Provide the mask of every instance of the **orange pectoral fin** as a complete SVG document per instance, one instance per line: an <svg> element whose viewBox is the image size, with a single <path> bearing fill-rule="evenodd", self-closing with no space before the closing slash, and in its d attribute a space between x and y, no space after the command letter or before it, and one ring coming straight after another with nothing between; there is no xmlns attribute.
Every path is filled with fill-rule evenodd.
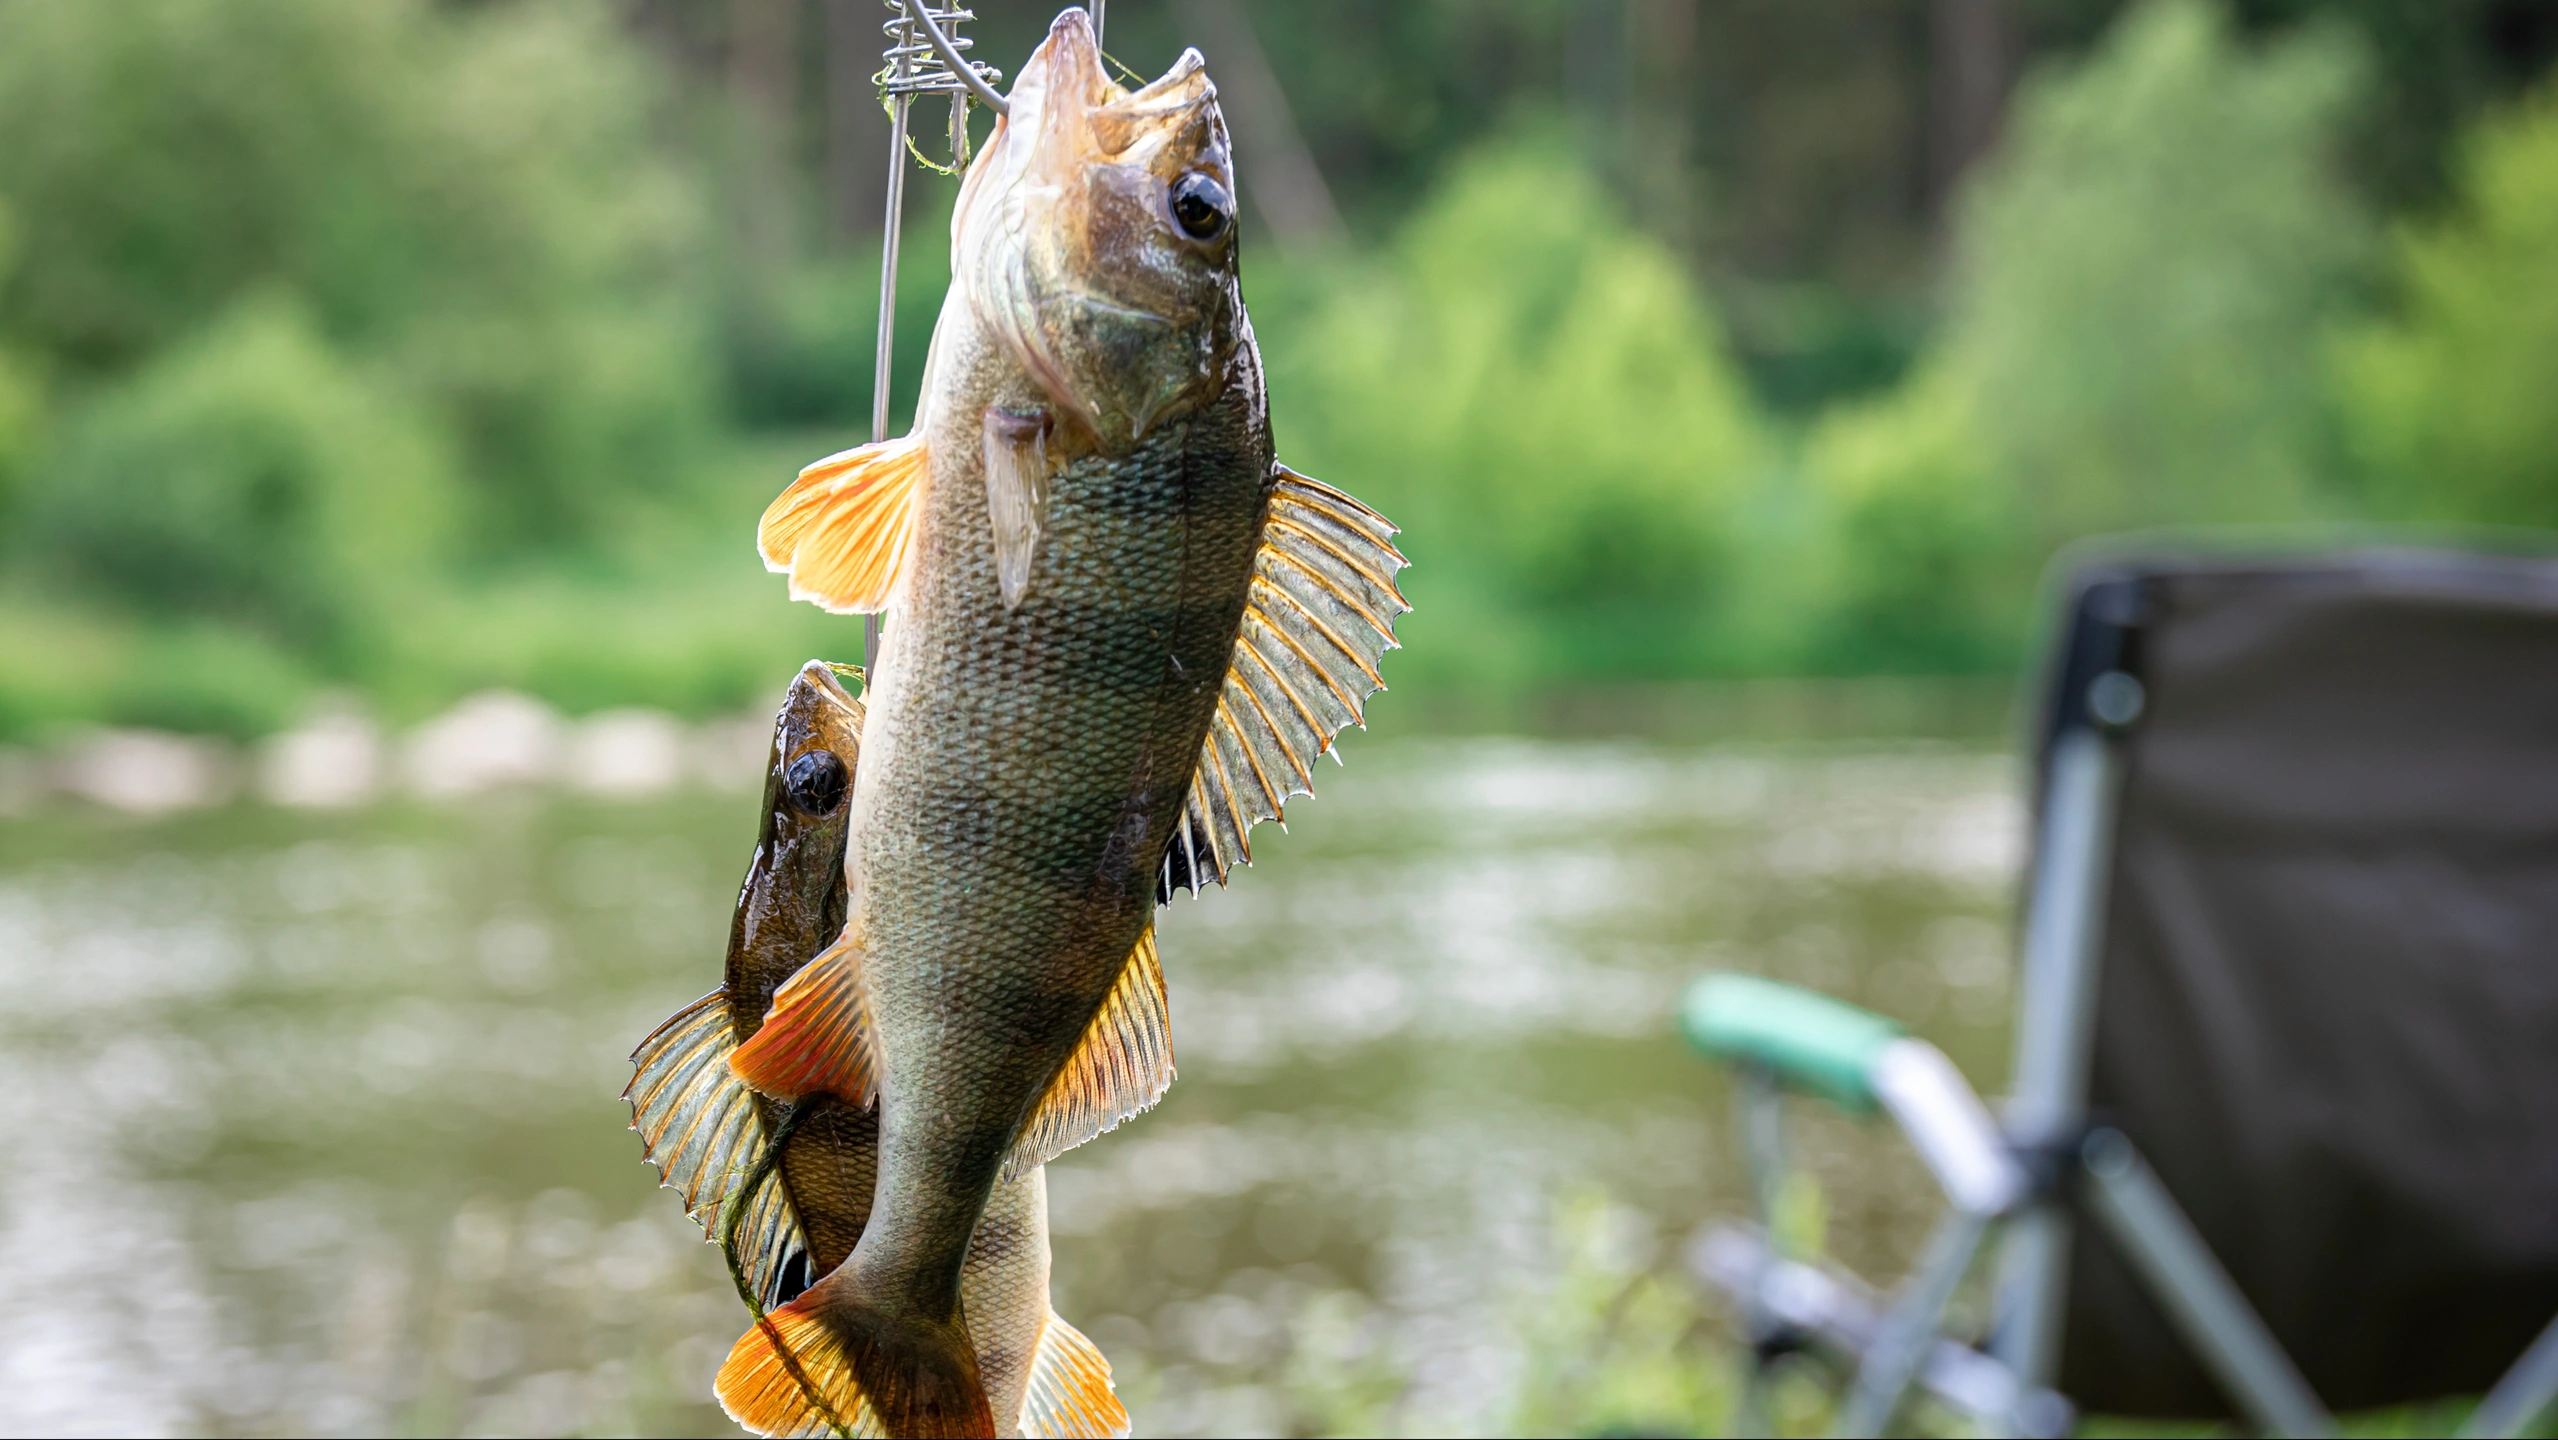
<svg viewBox="0 0 2558 1440"><path fill-rule="evenodd" d="M760 1092L788 1100L826 1092L858 1108L868 1106L876 1092L876 1071L858 946L848 931L776 991L772 1007L754 1036L728 1056L733 1073Z"/></svg>
<svg viewBox="0 0 2558 1440"><path fill-rule="evenodd" d="M843 451L807 466L764 513L758 529L758 547L768 569L789 575L791 598L812 601L831 613L874 613L886 604L909 550L928 460L926 445L917 435Z"/></svg>

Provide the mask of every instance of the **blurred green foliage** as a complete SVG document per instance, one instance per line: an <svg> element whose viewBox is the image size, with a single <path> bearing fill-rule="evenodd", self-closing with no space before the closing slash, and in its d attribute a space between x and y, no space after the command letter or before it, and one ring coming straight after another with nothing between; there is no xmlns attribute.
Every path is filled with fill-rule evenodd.
<svg viewBox="0 0 2558 1440"><path fill-rule="evenodd" d="M2206 0L2155 0L2123 10L2086 53L2036 70L1953 207L1936 319L1897 383L1803 413L1770 409L1661 189L1574 111L1525 105L1497 125L1423 87L1407 115L1362 89L1308 125L1329 164L1356 123L1406 126L1351 207L1371 246L1248 260L1282 457L1373 502L1405 527L1415 612L1390 680L1454 690L1723 675L2004 672L2021 663L2042 567L2080 536L2158 524L2389 519L2558 525L2558 126L2548 95L2483 120L2462 147L2439 212L2387 224L2350 162L2392 68L2345 24L2240 27ZM598 0L452 5L420 0L136 0L124 6L0 6L0 736L95 720L254 731L289 721L322 689L357 688L400 717L503 683L578 710L637 701L699 712L760 699L797 658L854 649L852 626L791 605L750 556L752 518L798 463L865 437L876 253L783 243L726 215L752 189L682 83ZM909 402L943 283L946 183L917 181L899 306L899 399ZM1407 17L1432 35L1561 35L1549 10L1524 0L1473 26L1446 4ZM1534 58L1532 45L1475 58L1505 74Z"/></svg>
<svg viewBox="0 0 2558 1440"><path fill-rule="evenodd" d="M2460 206L2452 216L2414 228L2399 240L2400 306L2346 343L2340 368L2349 435L2371 485L2371 503L2380 514L2410 518L2558 527L2558 93L2553 91L2490 123L2473 136L2460 167Z"/></svg>
<svg viewBox="0 0 2558 1440"><path fill-rule="evenodd" d="M1697 638L1726 603L1734 513L1767 449L1761 425L1719 345L1719 327L1693 284L1662 246L1630 228L1593 177L1551 133L1527 132L1462 160L1375 265L1341 263L1282 290L1264 332L1281 450L1290 463L1343 484L1403 524L1414 543L1412 673L1511 680L1557 674L1674 673L1695 663Z"/></svg>
<svg viewBox="0 0 2558 1440"><path fill-rule="evenodd" d="M2009 143L1976 178L1957 223L1958 279L1935 349L1895 393L1824 417L1805 446L1804 481L1835 516L1823 559L1833 611L1808 660L1844 668L1990 668L2016 663L2032 611L2034 579L2055 549L2077 537L2162 524L2299 520L2342 513L2332 409L2319 358L2334 327L2354 310L2375 223L2342 183L2334 148L2356 86L2357 55L2341 33L2313 31L2257 48L2242 45L2218 12L2196 0L2163 0L2129 14L2108 44L2082 66L2032 83L2011 112Z"/></svg>

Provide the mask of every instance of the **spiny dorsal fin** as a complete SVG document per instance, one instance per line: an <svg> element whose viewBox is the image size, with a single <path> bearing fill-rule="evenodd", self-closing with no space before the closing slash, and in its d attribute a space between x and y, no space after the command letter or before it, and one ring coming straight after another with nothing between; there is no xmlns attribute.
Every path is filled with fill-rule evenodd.
<svg viewBox="0 0 2558 1440"><path fill-rule="evenodd" d="M814 462L766 509L758 529L758 547L768 569L789 575L791 599L812 601L832 613L873 613L885 607L909 550L924 479L929 469L927 448L919 435L861 446Z"/></svg>
<svg viewBox="0 0 2558 1440"><path fill-rule="evenodd" d="M1075 1327L1052 1313L1048 1316L1029 1379L1021 1420L1021 1434L1041 1440L1111 1440L1130 1435L1131 1423L1126 1409L1113 1390L1109 1363L1096 1346Z"/></svg>
<svg viewBox="0 0 2558 1440"><path fill-rule="evenodd" d="M755 1090L786 1100L827 1092L858 1109L868 1107L876 1091L876 1069L858 948L849 924L833 945L806 964L775 992L772 1007L755 1035L729 1057L729 1068Z"/></svg>
<svg viewBox="0 0 2558 1440"><path fill-rule="evenodd" d="M1286 799L1311 790L1311 766L1344 727L1361 723L1365 699L1384 687L1376 666L1385 651L1396 648L1392 622L1409 609L1394 581L1406 561L1390 542L1397 527L1343 492L1279 466L1240 633L1178 831L1167 854L1158 894L1226 881L1234 865L1249 863L1248 831L1262 820L1281 819Z"/></svg>
<svg viewBox="0 0 2558 1440"><path fill-rule="evenodd" d="M660 1171L663 1186L676 1190L688 1213L715 1244L717 1219L740 1179L752 1166L766 1135L753 1092L733 1075L727 1062L734 1045L727 991L721 988L677 1012L642 1041L632 1055L637 1073L623 1094L634 1110L633 1129L641 1135L645 1158ZM782 1185L768 1182L751 1199L740 1232L739 1257L757 1294L771 1296L791 1256L807 1246Z"/></svg>
<svg viewBox="0 0 2558 1440"><path fill-rule="evenodd" d="M1002 1181L1010 1184L1060 1154L1156 1104L1174 1077L1166 990L1151 924L1134 947L1108 999L1090 1022L1076 1051L1050 1086L1007 1158Z"/></svg>

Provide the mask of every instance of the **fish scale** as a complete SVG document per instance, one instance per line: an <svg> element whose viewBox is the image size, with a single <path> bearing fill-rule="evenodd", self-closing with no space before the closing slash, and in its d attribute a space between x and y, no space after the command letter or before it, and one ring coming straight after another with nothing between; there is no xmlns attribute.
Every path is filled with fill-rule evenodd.
<svg viewBox="0 0 2558 1440"><path fill-rule="evenodd" d="M847 909L843 859L849 817L840 787L810 796L789 784L795 761L825 754L841 762L839 778L857 774L861 707L835 685L829 666L812 661L791 686L776 722L763 823L734 915L722 988L687 1006L640 1045L629 1097L647 1154L716 1240L727 1240L744 1289L766 1307L786 1301L848 1258L872 1210L878 1136L878 1112L819 1095L790 1106L756 1095L731 1073L725 1058L760 1029L775 991L838 932ZM1125 1433L1126 1414L1110 1391L1108 1364L1085 1337L1051 1310L1044 1174L1036 1169L994 1190L970 1242L962 1280L967 1328L999 1434L1095 1437ZM821 1408L802 1397L804 1413L780 1433L877 1432L876 1419L857 1400ZM765 1383L799 1395L799 1380L778 1364ZM784 1136L775 1176L756 1182L776 1136Z"/></svg>
<svg viewBox="0 0 2558 1440"><path fill-rule="evenodd" d="M1065 1061L1151 916L1157 872L1198 760L1241 614L1272 466L1268 444L1247 426L1258 386L1230 385L1218 402L1188 421L1168 425L1123 460L1088 459L1060 470L1026 605L1008 614L1000 603L978 451L963 433L939 444L906 608L889 633L874 724L893 738L891 760L864 773L853 871L873 1017L881 1037L887 1128L881 1163L948 1169L961 1192L994 1175L1026 1114ZM955 1219L921 1208L901 1222L956 1232ZM901 1063L902 1050L929 1044L944 1063ZM963 388L954 415L976 415L980 397ZM939 1117L931 1126L897 1124L906 1112Z"/></svg>
<svg viewBox="0 0 2558 1440"><path fill-rule="evenodd" d="M768 1095L879 1107L879 1173L868 1222L849 1259L733 1347L717 1387L732 1416L768 1434L803 1429L813 1411L872 1413L894 1434L980 1435L994 1424L961 1312L961 1265L992 1191L1156 1102L1172 1078L1169 1009L1151 922L1156 901L1247 864L1246 832L1311 786L1309 766L1360 713L1402 603L1392 526L1357 501L1275 463L1263 377L1237 280L1230 142L1198 52L1134 93L1107 79L1087 16L1068 10L1026 66L953 211L953 281L933 337L916 429L809 465L763 516L757 547L799 597L838 612L890 615L873 671L847 869L852 904L843 937L776 992L773 1016L729 1064Z"/></svg>

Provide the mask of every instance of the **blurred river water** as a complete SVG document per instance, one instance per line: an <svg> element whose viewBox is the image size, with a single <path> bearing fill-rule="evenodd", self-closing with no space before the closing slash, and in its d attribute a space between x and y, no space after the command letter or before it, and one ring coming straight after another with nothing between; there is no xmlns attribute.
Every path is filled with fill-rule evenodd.
<svg viewBox="0 0 2558 1440"><path fill-rule="evenodd" d="M0 822L0 1431L65 1434L733 1434L707 1395L711 1373L746 1321L721 1264L642 1164L620 1099L629 1048L664 1015L712 986L756 816L743 794L618 803L524 794L316 815L245 804L151 823L62 808ZM1394 1424L1450 1432L1497 1424L1554 1268L1558 1201L1602 1194L1627 1263L1671 1268L1688 1233L1741 1205L1726 1089L1671 1033L1675 998L1698 969L1735 966L1820 987L1904 1018L1989 1086L2005 1069L2012 893L2024 835L2015 760L1985 740L1773 744L1350 737L1347 769L1327 768L1229 891L1177 900L1162 924L1180 1078L1162 1106L1053 1165L1057 1305L1108 1351L1141 1434L1271 1434L1322 1423L1307 1399L1359 1382L1399 1395ZM1833 1250L1880 1279L1904 1267L1934 1202L1923 1170L1889 1134L1805 1111L1800 1153L1824 1185Z"/></svg>

